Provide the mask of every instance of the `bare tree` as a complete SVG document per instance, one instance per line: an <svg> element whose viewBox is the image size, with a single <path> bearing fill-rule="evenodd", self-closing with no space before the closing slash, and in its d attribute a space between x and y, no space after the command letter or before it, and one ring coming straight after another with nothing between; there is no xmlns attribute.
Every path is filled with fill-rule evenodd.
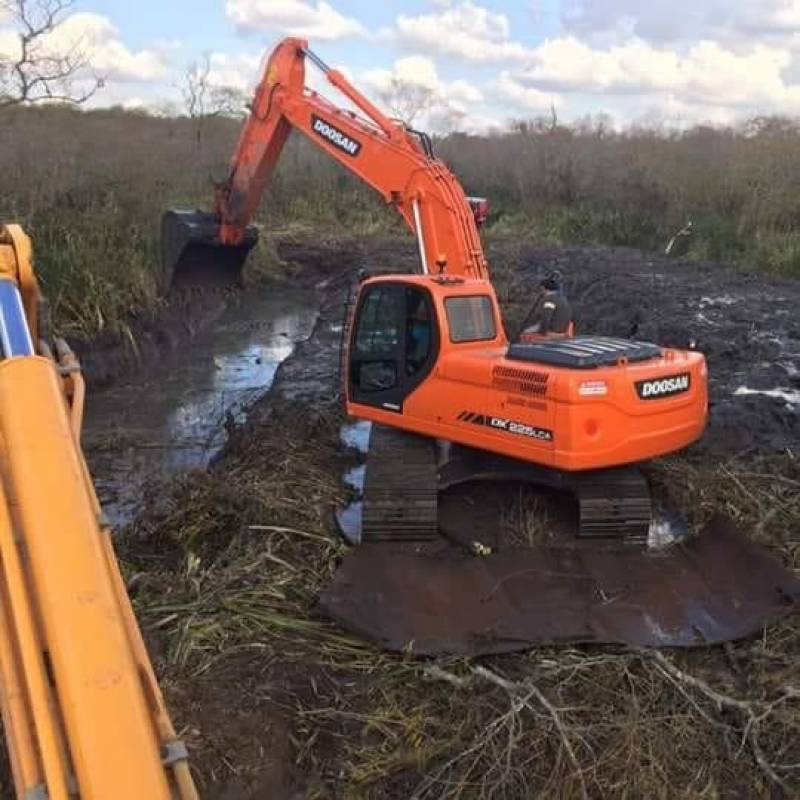
<svg viewBox="0 0 800 800"><path fill-rule="evenodd" d="M390 81L389 85L379 93L380 100L388 106L394 116L408 126L412 126L416 117L430 108L434 101L434 90L429 87L393 76Z"/></svg>
<svg viewBox="0 0 800 800"><path fill-rule="evenodd" d="M209 54L205 54L200 62L195 61L188 65L184 74L184 81L181 89L187 114L193 119L204 116L207 97L209 91L210 59Z"/></svg>
<svg viewBox="0 0 800 800"><path fill-rule="evenodd" d="M211 77L211 56L206 52L200 61L191 62L186 69L181 90L186 111L189 117L196 121L196 138L198 147L201 146L205 119L222 116L237 117L241 116L246 107L245 95L235 87L215 84Z"/></svg>
<svg viewBox="0 0 800 800"><path fill-rule="evenodd" d="M74 0L0 0L0 20L5 16L10 17L11 27L18 33L17 52L0 56L0 109L14 105L50 101L80 104L88 100L103 84L103 80L91 73L87 55L78 41L59 49L53 47L52 35L64 21ZM79 80L80 88L74 86Z"/></svg>

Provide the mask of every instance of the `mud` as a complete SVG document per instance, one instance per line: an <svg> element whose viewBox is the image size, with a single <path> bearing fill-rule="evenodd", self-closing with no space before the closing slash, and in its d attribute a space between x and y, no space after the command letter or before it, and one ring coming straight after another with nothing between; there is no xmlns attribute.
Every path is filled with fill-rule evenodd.
<svg viewBox="0 0 800 800"><path fill-rule="evenodd" d="M709 431L694 450L718 456L757 451L782 451L789 447L795 451L800 437L800 409L797 402L800 358L800 286L794 281L736 271L719 264L673 260L628 249L590 248L519 248L519 273L508 282L507 299L518 302L528 279L532 284L538 276L556 268L563 274L567 290L575 308L578 329L604 335L632 336L666 345L698 349L706 355L709 364L711 415Z"/></svg>
<svg viewBox="0 0 800 800"><path fill-rule="evenodd" d="M235 292L218 292L169 302L165 299L160 307L145 315L132 315L125 323L122 330L105 330L91 337L70 336L69 341L79 358L90 391L101 390L146 368L173 353L200 333L212 327L230 305L240 300Z"/></svg>

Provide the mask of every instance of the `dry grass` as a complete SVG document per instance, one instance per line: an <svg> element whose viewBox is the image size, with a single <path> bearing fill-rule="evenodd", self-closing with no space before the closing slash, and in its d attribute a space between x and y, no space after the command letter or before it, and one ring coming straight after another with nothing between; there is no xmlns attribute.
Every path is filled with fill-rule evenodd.
<svg viewBox="0 0 800 800"><path fill-rule="evenodd" d="M545 544L553 538L553 532L547 504L541 494L537 494L526 487L520 487L512 503L501 509L501 524L504 536L503 540L508 546L531 547Z"/></svg>
<svg viewBox="0 0 800 800"><path fill-rule="evenodd" d="M698 527L716 512L724 513L744 527L753 538L776 552L786 564L800 572L800 463L792 451L787 449L784 453L723 460L700 458L667 458L654 465L651 476L659 493L665 496L678 508L685 509Z"/></svg>
<svg viewBox="0 0 800 800"><path fill-rule="evenodd" d="M725 647L663 655L611 647L536 648L527 653L490 658L423 661L385 653L329 624L315 612L315 598L332 574L343 548L333 533L331 510L341 498L340 476L345 460L337 441L341 415L300 413L275 406L240 438L217 471L181 479L175 491L128 533L125 547L136 604L179 721L192 747L194 765L207 792L234 779L244 786L239 796L259 797L276 788L273 763L278 760L309 797L387 798L742 797L793 795L800 791L800 635L794 620L770 627L759 638ZM775 548L796 569L797 548L788 535L800 529L799 478L796 462L789 456L767 461L725 464L720 471L675 458L658 466L658 480L695 509L697 520L720 505ZM266 721L284 726L285 751L272 744ZM525 520L534 509L521 505L516 518Z"/></svg>

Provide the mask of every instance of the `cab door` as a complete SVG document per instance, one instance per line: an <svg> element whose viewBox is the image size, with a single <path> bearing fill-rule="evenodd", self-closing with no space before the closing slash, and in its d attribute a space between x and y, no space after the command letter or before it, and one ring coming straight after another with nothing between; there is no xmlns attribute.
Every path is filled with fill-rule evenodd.
<svg viewBox="0 0 800 800"><path fill-rule="evenodd" d="M364 287L358 301L349 347L348 382L349 401L402 413L404 400L430 374L439 350L439 339L434 306L429 292L420 286L406 283L381 281Z"/></svg>

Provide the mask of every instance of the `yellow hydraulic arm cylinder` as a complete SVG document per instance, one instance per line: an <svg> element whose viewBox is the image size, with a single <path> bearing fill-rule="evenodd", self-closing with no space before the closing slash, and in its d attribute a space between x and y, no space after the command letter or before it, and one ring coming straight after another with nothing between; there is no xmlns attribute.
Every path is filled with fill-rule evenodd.
<svg viewBox="0 0 800 800"><path fill-rule="evenodd" d="M0 227L0 706L18 800L42 797L57 800L78 796L83 800L190 800L197 797L182 744L177 741L152 669L130 603L79 444L83 384L77 361L65 343L37 341L39 296L30 262L30 244L19 227Z"/></svg>

